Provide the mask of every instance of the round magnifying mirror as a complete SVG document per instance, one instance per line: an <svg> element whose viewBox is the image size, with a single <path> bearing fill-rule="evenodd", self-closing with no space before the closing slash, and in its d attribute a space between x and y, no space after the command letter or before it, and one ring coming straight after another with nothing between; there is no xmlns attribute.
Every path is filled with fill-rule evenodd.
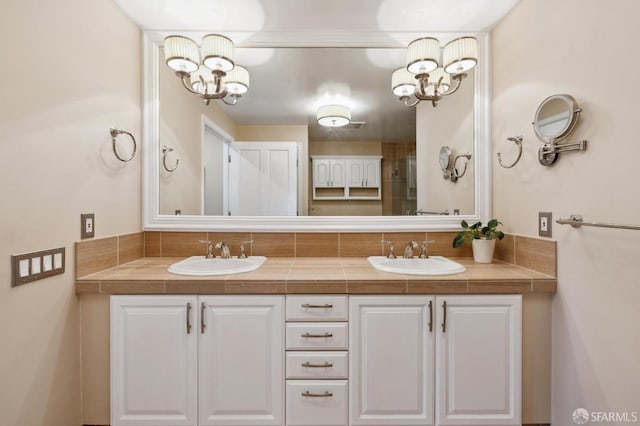
<svg viewBox="0 0 640 426"><path fill-rule="evenodd" d="M451 158L451 149L447 146L442 146L440 150L439 156L439 160L440 166L443 172L445 172L448 170Z"/></svg>
<svg viewBox="0 0 640 426"><path fill-rule="evenodd" d="M536 135L543 141L547 143L554 143L568 136L577 122L579 114L581 110L572 96L565 94L559 94L548 97L541 103L536 112L533 124Z"/></svg>

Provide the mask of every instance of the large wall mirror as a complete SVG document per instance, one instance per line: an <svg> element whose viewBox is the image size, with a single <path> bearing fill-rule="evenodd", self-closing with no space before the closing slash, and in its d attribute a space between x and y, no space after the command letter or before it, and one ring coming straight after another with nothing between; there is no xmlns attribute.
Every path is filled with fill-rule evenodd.
<svg viewBox="0 0 640 426"><path fill-rule="evenodd" d="M404 34L407 43L348 41L337 43L265 40L250 46L237 45L236 62L250 70L250 90L233 107L214 100L209 105L185 90L173 72L164 64L163 40L168 33L148 32L144 34L144 229L254 230L254 231L307 230L309 231L455 229L462 218L486 220L489 211L488 34L479 34L479 64L464 82L460 91L443 99L435 109L429 101L408 109L391 93L391 72L403 65L407 49L396 46L406 44L414 38L425 34ZM356 195L345 199L341 188L315 188L313 160L319 163L336 158L380 158L380 180L377 189L355 188L350 192ZM285 174L286 166L278 166L279 179L289 173L288 194L278 188L278 196L263 196L268 193L269 178L239 169L238 162L259 162L270 149L277 151L282 164L293 167ZM318 106L337 100L352 107L352 124L340 128L319 127L316 120ZM458 164L451 164L460 170L466 166L466 175L454 181L443 177L439 153L444 145L452 150L452 161L459 154ZM455 38L455 34L439 35L442 40ZM201 35L182 33L197 41Z"/></svg>

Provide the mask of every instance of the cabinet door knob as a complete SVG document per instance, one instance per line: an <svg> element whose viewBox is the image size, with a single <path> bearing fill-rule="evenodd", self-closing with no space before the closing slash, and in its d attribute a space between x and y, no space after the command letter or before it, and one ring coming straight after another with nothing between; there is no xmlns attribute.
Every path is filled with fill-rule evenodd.
<svg viewBox="0 0 640 426"><path fill-rule="evenodd" d="M306 391L302 393L301 396L306 397L332 397L333 395L333 393L326 391L323 393L319 394L315 393L311 393L310 391Z"/></svg>
<svg viewBox="0 0 640 426"><path fill-rule="evenodd" d="M429 319L428 326L429 332L432 332L433 330L433 302L431 301L430 300L428 304L429 310Z"/></svg>
<svg viewBox="0 0 640 426"><path fill-rule="evenodd" d="M333 334L331 333L316 334L312 334L307 332L307 333L302 334L301 337L306 338L328 338L333 337Z"/></svg>

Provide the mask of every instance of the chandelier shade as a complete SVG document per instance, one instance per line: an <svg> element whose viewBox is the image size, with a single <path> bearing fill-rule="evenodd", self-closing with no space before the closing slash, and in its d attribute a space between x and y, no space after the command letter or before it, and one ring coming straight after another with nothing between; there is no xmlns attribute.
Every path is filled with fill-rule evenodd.
<svg viewBox="0 0 640 426"><path fill-rule="evenodd" d="M199 49L196 43L192 40L186 37L178 36L170 36L164 39L164 48L165 60L168 67L177 72L184 72L188 73L198 70L200 61Z"/></svg>
<svg viewBox="0 0 640 426"><path fill-rule="evenodd" d="M340 127L349 124L351 117L351 112L348 107L341 105L324 105L317 109L317 121L320 125L328 127Z"/></svg>
<svg viewBox="0 0 640 426"><path fill-rule="evenodd" d="M409 44L407 52L407 70L413 74L422 74L431 72L438 67L440 56L440 44L437 39L429 37L425 37L414 40Z"/></svg>
<svg viewBox="0 0 640 426"><path fill-rule="evenodd" d="M478 43L476 38L472 37L461 37L450 42L444 47L443 56L444 71L451 74L458 74L463 73L475 67L478 59Z"/></svg>
<svg viewBox="0 0 640 426"><path fill-rule="evenodd" d="M203 37L202 44L203 65L213 71L219 71L226 72L231 71L234 67L234 44L229 38L215 34L210 34Z"/></svg>
<svg viewBox="0 0 640 426"><path fill-rule="evenodd" d="M236 65L231 71L227 72L226 76L222 80L225 85L227 90L229 94L236 95L240 95L244 94L248 91L250 82L249 75L247 69L241 66Z"/></svg>
<svg viewBox="0 0 640 426"><path fill-rule="evenodd" d="M416 86L416 80L414 74L409 73L405 67L403 67L395 70L392 75L392 91L395 95L399 97L406 96L411 96L414 94Z"/></svg>

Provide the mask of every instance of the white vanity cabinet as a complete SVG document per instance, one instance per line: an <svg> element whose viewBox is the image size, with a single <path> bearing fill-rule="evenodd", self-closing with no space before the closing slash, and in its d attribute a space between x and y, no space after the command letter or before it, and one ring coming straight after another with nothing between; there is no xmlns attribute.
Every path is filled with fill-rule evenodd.
<svg viewBox="0 0 640 426"><path fill-rule="evenodd" d="M522 300L520 295L483 296L449 296L436 298L437 313L436 354L436 425L510 425L521 425L521 378Z"/></svg>
<svg viewBox="0 0 640 426"><path fill-rule="evenodd" d="M197 424L197 330L195 326L197 303L197 296L112 296L111 301L111 426L143 425L170 426L189 426Z"/></svg>
<svg viewBox="0 0 640 426"><path fill-rule="evenodd" d="M418 296L352 296L350 300L350 425L474 425L521 425L521 296L464 296L428 297Z"/></svg>
<svg viewBox="0 0 640 426"><path fill-rule="evenodd" d="M286 299L286 366L286 426L347 426L348 392L348 307L347 296L309 295L288 295Z"/></svg>
<svg viewBox="0 0 640 426"><path fill-rule="evenodd" d="M111 426L220 425L276 426L284 424L284 296L111 296Z"/></svg>
<svg viewBox="0 0 640 426"><path fill-rule="evenodd" d="M350 425L433 425L434 401L433 394L434 372L434 333L429 330L433 327L433 297L411 296L352 296L350 300L350 319L349 324L351 341L350 348Z"/></svg>

